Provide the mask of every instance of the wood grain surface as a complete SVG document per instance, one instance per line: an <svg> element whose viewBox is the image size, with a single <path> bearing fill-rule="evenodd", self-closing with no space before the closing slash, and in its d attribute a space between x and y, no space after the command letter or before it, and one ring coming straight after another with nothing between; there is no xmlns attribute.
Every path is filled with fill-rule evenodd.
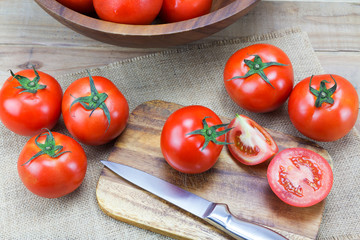
<svg viewBox="0 0 360 240"><path fill-rule="evenodd" d="M305 238L314 239L318 231L324 207L324 201L314 206L307 208L298 208L285 204L274 195L267 183L266 172L268 162L255 166L245 166L232 158L226 147L222 151L218 161L213 168L203 174L183 174L171 168L163 158L160 148L160 136L163 124L171 113L182 106L176 104L160 101L150 101L140 105L131 113L128 126L116 142L108 160L125 164L149 173L214 202L228 204L231 212L237 217L248 221L267 226L282 233ZM225 239L229 237L200 219L129 183L116 175L106 168L104 168L99 179L96 191L96 195L100 208L108 215L119 220L175 238L184 239ZM279 146L279 150L292 147L304 147L319 153L332 163L328 152L313 142L267 129ZM222 122L230 122L231 119L222 118Z"/></svg>

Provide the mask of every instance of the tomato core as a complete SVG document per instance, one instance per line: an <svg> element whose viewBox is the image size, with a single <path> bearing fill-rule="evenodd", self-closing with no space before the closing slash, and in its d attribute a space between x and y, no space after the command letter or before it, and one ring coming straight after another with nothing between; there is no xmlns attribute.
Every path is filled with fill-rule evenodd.
<svg viewBox="0 0 360 240"><path fill-rule="evenodd" d="M292 157L289 159L296 168L300 170L302 165L303 166L307 168L311 171L312 177L312 181L311 179L310 181L308 177L302 178L301 182L309 186L315 191L319 190L321 186L322 174L322 172L318 165L310 160L303 157ZM280 166L279 177L279 181L280 185L282 185L286 191L299 197L303 197L303 192L302 187L300 184L296 187L294 183L289 179L287 175L289 174L285 167L281 165Z"/></svg>
<svg viewBox="0 0 360 240"><path fill-rule="evenodd" d="M250 156L257 156L255 155L259 154L260 150L258 146L248 146L242 142L240 138L240 134L235 136L235 144L238 150L239 150L244 154Z"/></svg>

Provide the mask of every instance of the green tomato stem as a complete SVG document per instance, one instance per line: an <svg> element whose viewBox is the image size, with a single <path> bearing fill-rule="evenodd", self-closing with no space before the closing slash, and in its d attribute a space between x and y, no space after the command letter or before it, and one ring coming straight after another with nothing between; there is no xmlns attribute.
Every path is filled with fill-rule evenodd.
<svg viewBox="0 0 360 240"><path fill-rule="evenodd" d="M45 132L38 135L35 139L35 143L39 148L41 150L34 155L26 162L21 166L23 166L29 163L38 157L45 154L52 158L56 158L65 153L69 152L71 151L63 151L62 153L63 146L59 145L56 145L55 140L51 132L47 129L45 129L49 132ZM45 143L42 143L38 142L38 139L45 134L46 138Z"/></svg>
<svg viewBox="0 0 360 240"><path fill-rule="evenodd" d="M275 87L272 85L263 70L271 66L288 66L285 64L274 62L267 62L267 63L262 61L261 57L257 55L252 55L255 56L255 57L253 61L245 59L244 60L245 64L249 67L249 71L243 76L236 76L232 78L227 80L228 81L236 79L246 78L255 74L257 74L267 83L273 88Z"/></svg>
<svg viewBox="0 0 360 240"><path fill-rule="evenodd" d="M71 108L74 104L79 103L87 110L91 110L89 117L91 117L92 113L98 108L102 109L108 121L108 125L106 130L105 133L107 131L109 127L111 122L111 118L110 113L105 103L106 98L107 99L108 95L105 93L99 93L96 88L92 76L91 76L89 71L88 70L91 93L91 95L89 96L79 97L77 98L73 96L75 99L71 104L69 110L70 112Z"/></svg>
<svg viewBox="0 0 360 240"><path fill-rule="evenodd" d="M38 90L45 89L47 85L43 85L39 84L40 77L34 66L33 65L33 69L36 76L33 80L31 80L26 77L17 74L15 75L10 69L10 72L13 77L12 79L14 79L14 78L19 82L21 86L15 87L17 89L24 89L19 94L26 92L32 93L35 94Z"/></svg>
<svg viewBox="0 0 360 240"><path fill-rule="evenodd" d="M206 121L207 118L210 118L208 117L204 117L203 121L202 119L203 124L203 128L187 133L186 136L191 135L201 135L205 137L205 141L201 149L202 152L205 148L206 148L210 141L216 144L220 145L224 145L231 144L226 142L221 142L215 139L218 137L225 134L231 130L233 128L225 128L225 130L219 131L215 131L218 129L222 127L226 127L229 125L227 124L222 124L216 125L209 127Z"/></svg>
<svg viewBox="0 0 360 240"><path fill-rule="evenodd" d="M331 74L330 77L334 80L334 84L331 88L327 89L326 87L326 83L330 83L329 81L323 80L320 82L320 86L319 90L314 89L311 85L312 80L313 76L311 76L309 84L309 91L316 97L315 106L317 108L321 107L324 102L329 103L327 104L332 104L334 103L334 99L332 97L337 88L337 84L335 79L334 79Z"/></svg>

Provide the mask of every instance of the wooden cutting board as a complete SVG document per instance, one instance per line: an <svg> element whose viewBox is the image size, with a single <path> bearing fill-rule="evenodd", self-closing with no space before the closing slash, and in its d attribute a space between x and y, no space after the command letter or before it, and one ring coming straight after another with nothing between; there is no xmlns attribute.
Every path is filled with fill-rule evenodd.
<svg viewBox="0 0 360 240"><path fill-rule="evenodd" d="M192 175L181 173L171 168L163 158L160 148L160 136L163 125L170 114L182 106L172 103L160 101L150 101L139 105L131 114L127 128L117 140L108 160L131 166L149 173L194 193L210 201L228 204L231 212L239 218L269 227L292 239L314 239L318 231L324 208L324 201L307 208L296 208L283 203L271 190L267 182L266 173L268 162L255 166L247 166L239 163L233 159L225 146L215 166L205 173ZM204 221L148 192L137 187L119 177L105 167L101 172L96 191L96 195L99 206L107 215L130 224L175 238L182 239L229 239L230 237ZM317 152L331 162L328 152L313 142L267 129L279 146L279 151L291 147L304 147ZM231 119L221 118L224 123L230 122Z"/></svg>

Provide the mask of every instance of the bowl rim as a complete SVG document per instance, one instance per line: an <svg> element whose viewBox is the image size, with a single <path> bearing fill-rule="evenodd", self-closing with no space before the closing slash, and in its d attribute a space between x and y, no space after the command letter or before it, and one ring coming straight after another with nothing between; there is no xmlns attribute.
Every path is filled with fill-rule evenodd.
<svg viewBox="0 0 360 240"><path fill-rule="evenodd" d="M35 0L44 10L49 11L56 16L81 27L98 31L105 32L109 34L113 34L129 36L152 36L173 34L190 31L206 27L222 21L231 17L253 5L261 0L236 0L217 10L196 18L178 22L170 23L164 23L144 25L136 25L116 23L103 20L82 14L66 7L55 0Z"/></svg>

